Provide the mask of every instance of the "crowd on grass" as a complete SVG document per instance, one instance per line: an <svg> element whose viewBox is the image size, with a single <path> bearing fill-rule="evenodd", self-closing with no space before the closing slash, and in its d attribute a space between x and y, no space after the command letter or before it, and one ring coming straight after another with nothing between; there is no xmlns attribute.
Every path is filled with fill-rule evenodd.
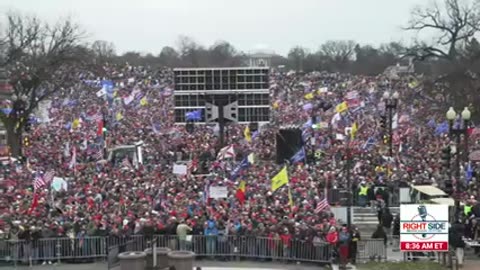
<svg viewBox="0 0 480 270"><path fill-rule="evenodd" d="M47 238L66 237L81 239L87 236L107 236L119 238L137 235L175 235L186 240L188 235L221 236L230 237L251 236L279 239L278 256L288 256L294 240L313 245L328 244L338 247L338 253L344 258L355 258L357 241L373 235L363 235L353 226L349 228L332 214L324 200L332 190L348 189L347 174L350 178L358 206L378 207L380 227L373 237L387 239L387 235L399 235L399 219L386 210L390 203L398 198L398 188L417 184L430 185L445 189L446 174L440 163L441 152L451 141L445 126L444 102L440 96L431 96L424 90L422 79L411 76L390 79L384 75L368 76L316 72L307 74L272 71L270 77L271 122L259 125L258 130L250 130L250 125L228 124L225 144L220 146L218 128L214 125L197 125L191 130L174 122L173 77L172 70L127 66L104 66L105 78L92 73L79 74L75 87L59 90L40 106L25 136L28 144L23 146L24 162L12 162L1 167L4 178L0 200L0 228L4 239L34 241ZM458 229L459 235L474 239L478 237L475 217L478 192L474 164L462 163L460 179L452 178L452 193L470 208L460 209L462 228ZM303 131L305 158L291 160L287 165L275 163L275 136L285 125L295 125ZM388 127L381 122L386 113L384 92L400 96L392 116L392 135L393 157L389 155ZM272 179L286 165L288 173L288 183L273 191ZM126 151L108 151L116 148L142 142L142 160ZM210 198L208 189L212 187L227 187L228 193L225 198ZM233 148L234 156L230 158L218 158L218 151L225 146ZM174 174L173 166L180 161L187 165L187 174ZM473 125L469 127L471 151L476 148L476 133ZM205 243L205 252L213 254L218 246ZM465 184L462 192L454 189L458 180ZM240 165L248 157L247 166Z"/></svg>

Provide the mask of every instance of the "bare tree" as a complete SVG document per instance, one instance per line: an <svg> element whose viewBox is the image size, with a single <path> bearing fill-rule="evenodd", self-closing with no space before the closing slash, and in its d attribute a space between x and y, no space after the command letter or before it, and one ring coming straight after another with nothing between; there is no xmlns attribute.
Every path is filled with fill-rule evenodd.
<svg viewBox="0 0 480 270"><path fill-rule="evenodd" d="M225 41L219 41L209 48L209 53L213 66L221 67L236 66L241 65L242 60L236 49L229 42Z"/></svg>
<svg viewBox="0 0 480 270"><path fill-rule="evenodd" d="M288 59L291 64L291 68L295 69L297 71L303 71L304 67L304 63L307 53L306 49L303 48L299 46L296 46L289 51L288 55Z"/></svg>
<svg viewBox="0 0 480 270"><path fill-rule="evenodd" d="M417 41L416 45L410 50L410 54L415 56L421 60L432 58L454 61L459 60L459 49L479 31L480 27L480 7L478 1L466 0L444 0L443 5L438 2L434 2L433 6L427 7L418 7L414 10L411 18L406 30L421 32L434 33L436 37L432 45L422 41Z"/></svg>
<svg viewBox="0 0 480 270"><path fill-rule="evenodd" d="M178 49L181 57L185 65L190 66L196 67L200 66L201 59L200 54L200 53L204 49L191 38L186 36L180 36L178 40Z"/></svg>
<svg viewBox="0 0 480 270"><path fill-rule="evenodd" d="M431 83L424 85L423 90L433 96L441 96L444 101L446 107L451 106L468 106L470 102L476 103L480 102L480 98L477 93L480 88L480 82L477 75L472 72L479 57L477 42L474 38L480 29L480 2L476 0L438 0L428 7L418 7L414 10L409 23L405 29L409 31L416 31L419 36L415 45L408 50L408 55L412 56L421 61L438 76L432 79ZM434 40L429 44L419 37L424 32L430 39L433 34ZM472 111L474 119L480 117L480 112Z"/></svg>
<svg viewBox="0 0 480 270"><path fill-rule="evenodd" d="M97 40L91 45L91 49L98 60L103 61L107 61L113 58L116 54L115 45L112 43L107 41L101 40Z"/></svg>
<svg viewBox="0 0 480 270"><path fill-rule="evenodd" d="M2 51L0 67L7 70L9 80L14 89L14 94L11 99L13 110L7 115L0 112L0 119L3 123L7 131L7 141L14 156L19 156L21 152L21 140L23 128L31 114L41 101L46 99L56 92L69 88L78 80L77 71L81 64L90 59L87 49L80 42L84 34L78 26L68 19L60 21L54 25L45 23L34 17L27 17L12 13L7 15L7 24L5 28L4 35L0 36L0 42L5 45Z"/></svg>
<svg viewBox="0 0 480 270"><path fill-rule="evenodd" d="M326 42L320 46L320 53L334 63L342 65L346 63L352 59L353 54L355 47L355 42L351 40L331 40Z"/></svg>
<svg viewBox="0 0 480 270"><path fill-rule="evenodd" d="M174 48L167 46L166 46L162 48L162 50L159 55L159 61L164 65L170 67L174 67L179 65L179 60L180 58L178 53Z"/></svg>

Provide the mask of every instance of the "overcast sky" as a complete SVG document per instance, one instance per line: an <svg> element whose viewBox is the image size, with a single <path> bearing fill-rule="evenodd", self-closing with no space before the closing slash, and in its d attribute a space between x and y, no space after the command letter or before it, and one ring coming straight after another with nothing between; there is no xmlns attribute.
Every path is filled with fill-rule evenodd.
<svg viewBox="0 0 480 270"><path fill-rule="evenodd" d="M292 46L300 45L314 50L325 40L351 39L361 43L376 45L380 43L400 40L408 43L412 38L400 29L407 22L412 8L417 5L429 3L425 0L295 0L227 0L0 0L0 10L5 11L10 10L19 11L26 14L35 14L44 19L52 21L61 17L70 16L84 27L89 34L89 40L101 39L113 42L120 53L131 50L158 54L165 45L176 46L179 35L192 36L198 43L209 46L218 40L226 40L232 43L236 48L247 52L258 49L268 49L285 55Z"/></svg>

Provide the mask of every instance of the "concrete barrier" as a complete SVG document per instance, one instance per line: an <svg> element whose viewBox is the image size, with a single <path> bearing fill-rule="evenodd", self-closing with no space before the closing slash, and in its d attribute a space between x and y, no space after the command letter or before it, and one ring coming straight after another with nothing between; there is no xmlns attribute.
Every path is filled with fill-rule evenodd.
<svg viewBox="0 0 480 270"><path fill-rule="evenodd" d="M171 249L164 247L156 247L156 251L157 261L156 259L157 264L155 268L154 267L153 252L152 248L148 248L144 251L146 254L146 268L144 269L163 269L169 267L168 253L171 252Z"/></svg>
<svg viewBox="0 0 480 270"><path fill-rule="evenodd" d="M145 263L146 253L142 252L125 252L119 254L118 257L120 261L120 270L144 270L145 268Z"/></svg>
<svg viewBox="0 0 480 270"><path fill-rule="evenodd" d="M169 266L174 266L176 270L189 270L193 269L193 263L195 258L195 254L194 252L186 251L173 251L168 253Z"/></svg>

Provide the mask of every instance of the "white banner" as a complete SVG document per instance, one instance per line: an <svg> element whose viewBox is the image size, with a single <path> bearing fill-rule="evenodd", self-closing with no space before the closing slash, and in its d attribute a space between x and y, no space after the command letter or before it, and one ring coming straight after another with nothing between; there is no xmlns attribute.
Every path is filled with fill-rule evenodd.
<svg viewBox="0 0 480 270"><path fill-rule="evenodd" d="M101 97L105 95L106 93L105 89L104 88L100 89L100 90L96 92L97 97Z"/></svg>
<svg viewBox="0 0 480 270"><path fill-rule="evenodd" d="M209 193L210 193L209 196L211 198L217 199L218 198L227 198L228 196L228 192L227 187L219 186L210 186Z"/></svg>
<svg viewBox="0 0 480 270"><path fill-rule="evenodd" d="M173 167L173 174L179 175L183 175L187 174L187 166L185 165L178 164L174 164Z"/></svg>

